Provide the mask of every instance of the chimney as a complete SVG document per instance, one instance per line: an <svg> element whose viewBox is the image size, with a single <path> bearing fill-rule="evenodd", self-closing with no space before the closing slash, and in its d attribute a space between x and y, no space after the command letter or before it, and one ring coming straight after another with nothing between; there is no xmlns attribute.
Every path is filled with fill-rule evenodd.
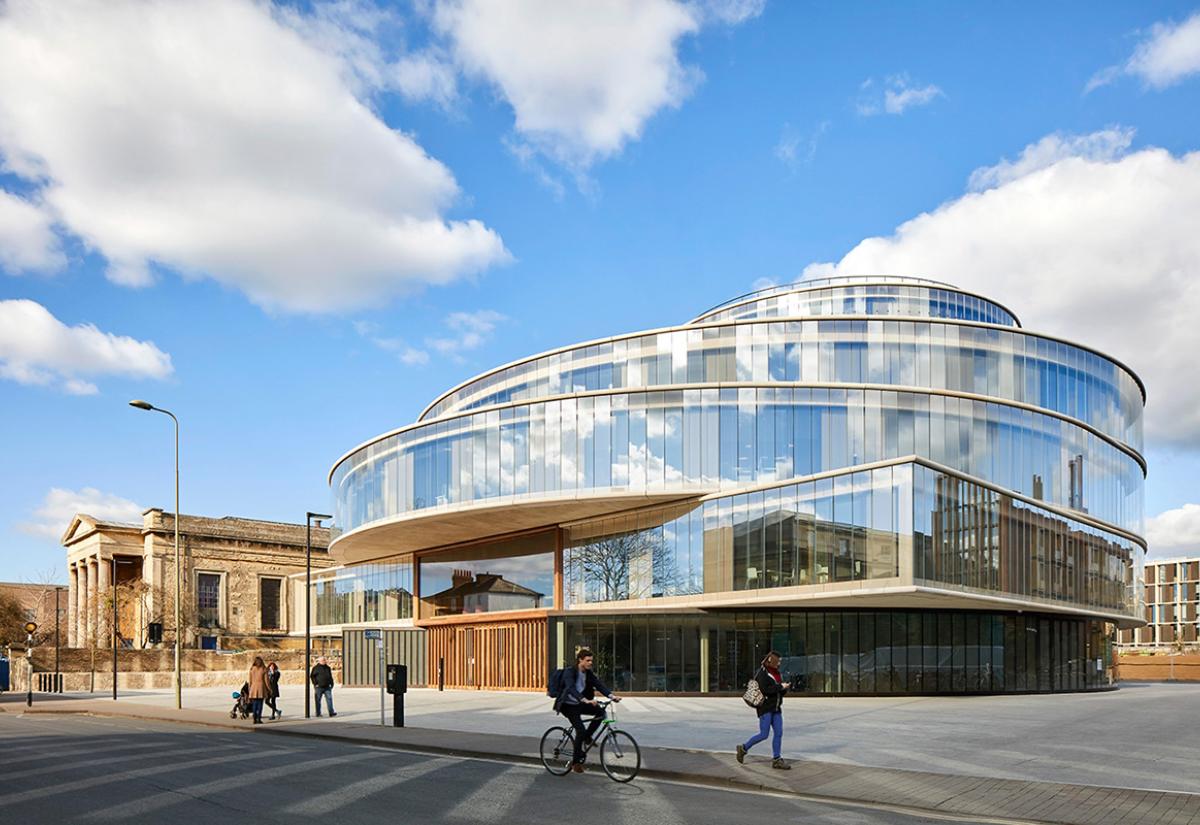
<svg viewBox="0 0 1200 825"><path fill-rule="evenodd" d="M452 587L456 587L460 585L469 583L473 581L474 577L471 571L466 569L455 569L452 573Z"/></svg>

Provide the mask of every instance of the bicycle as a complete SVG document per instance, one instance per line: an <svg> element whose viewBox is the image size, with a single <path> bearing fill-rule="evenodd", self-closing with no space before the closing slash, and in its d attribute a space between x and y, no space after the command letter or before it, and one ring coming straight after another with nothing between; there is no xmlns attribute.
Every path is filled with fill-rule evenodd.
<svg viewBox="0 0 1200 825"><path fill-rule="evenodd" d="M605 772L614 782L626 783L635 778L640 769L641 761L639 745L627 731L619 729L614 709L610 716L606 715L598 732L591 743L584 743L584 755L598 744L600 748L600 762ZM552 726L543 735L540 746L541 762L551 775L562 776L570 772L574 750L574 728L570 726ZM610 700L597 702L600 708L606 710L614 703Z"/></svg>

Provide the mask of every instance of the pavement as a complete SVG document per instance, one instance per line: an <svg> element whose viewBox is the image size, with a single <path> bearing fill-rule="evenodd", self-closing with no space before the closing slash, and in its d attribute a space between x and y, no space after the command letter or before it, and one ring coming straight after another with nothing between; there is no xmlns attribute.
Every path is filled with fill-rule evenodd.
<svg viewBox="0 0 1200 825"><path fill-rule="evenodd" d="M783 795L755 794L642 778L628 785L615 784L598 772L554 777L539 767L510 762L424 754L310 737L259 736L247 731L136 719L69 715L0 713L0 805L4 821L32 825L74 823L134 825L171 823L300 823L449 825L570 821L574 825L719 825L750 821L803 822L807 825L921 825L980 822L972 818L953 818Z"/></svg>
<svg viewBox="0 0 1200 825"><path fill-rule="evenodd" d="M895 812L924 813L950 817L985 817L998 821L1120 825L1200 825L1200 794L1152 788L1136 788L938 772L919 769L854 765L812 758L795 759L793 771L772 771L766 757L754 755L745 766L738 765L724 747L718 751L664 747L651 742L625 715L621 721L642 741L642 777L733 789L782 793L801 798L882 807ZM540 736L416 727L394 728L341 719L308 720L291 718L251 728L248 722L230 719L227 711L167 707L135 701L66 698L52 701L39 700L31 710L11 700L0 707L7 714L84 714L150 722L166 721L231 730L251 730L266 737L284 737L371 746L450 757L479 758L521 764L536 764ZM982 707L971 712L974 724L959 731L967 739L997 726ZM896 730L896 749L918 741L920 730ZM1172 747L1163 742L1129 743L1129 750ZM1125 758L1124 751L1108 750L1104 758L1116 764ZM522 728L537 734L555 718L549 715L539 726ZM1059 702L1093 698L1088 696L1058 696ZM1077 747L1093 747L1081 732ZM410 694L409 705L418 700Z"/></svg>
<svg viewBox="0 0 1200 825"><path fill-rule="evenodd" d="M1120 690L1083 694L946 697L790 697L785 703L784 756L829 764L1075 784L1189 792L1200 789L1200 736L1180 736L1180 720L1193 718L1200 703L1200 683L1125 683ZM758 727L753 713L736 697L655 697L627 697L619 707L619 720L646 746L728 753ZM542 694L414 689L406 697L407 723L414 727L521 736L537 734L556 721L548 699ZM379 724L379 690L337 688L338 721L370 725ZM232 706L231 689L186 689L183 703L188 707L218 711ZM168 707L175 704L170 690L122 694L122 699ZM285 686L281 706L291 716L303 710L302 687Z"/></svg>

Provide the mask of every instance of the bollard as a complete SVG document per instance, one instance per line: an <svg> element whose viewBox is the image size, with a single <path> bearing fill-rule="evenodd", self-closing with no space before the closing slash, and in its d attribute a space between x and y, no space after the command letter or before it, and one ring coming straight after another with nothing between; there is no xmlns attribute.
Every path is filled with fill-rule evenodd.
<svg viewBox="0 0 1200 825"><path fill-rule="evenodd" d="M438 691L444 691L445 673L444 669L445 665L445 661L444 657L439 657L438 674Z"/></svg>

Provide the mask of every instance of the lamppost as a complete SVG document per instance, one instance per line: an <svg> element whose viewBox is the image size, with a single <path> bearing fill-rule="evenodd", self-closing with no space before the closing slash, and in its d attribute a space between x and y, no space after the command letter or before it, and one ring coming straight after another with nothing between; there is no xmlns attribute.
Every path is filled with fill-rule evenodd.
<svg viewBox="0 0 1200 825"><path fill-rule="evenodd" d="M317 519L318 523L323 520L331 520L333 516L306 511L306 568L305 591L305 670L304 674L305 692L305 719L310 718L311 710L311 681L309 677L311 670L311 542L312 519Z"/></svg>
<svg viewBox="0 0 1200 825"><path fill-rule="evenodd" d="M112 684L112 700L117 701L117 679L118 671L117 648L118 627L117 590L117 560L114 554L111 559L112 565L111 575L112 579L112 621L111 632L113 665Z"/></svg>
<svg viewBox="0 0 1200 825"><path fill-rule="evenodd" d="M63 588L57 585L55 588L55 671L53 692L62 693L62 684L60 666L60 618L59 595Z"/></svg>
<svg viewBox="0 0 1200 825"><path fill-rule="evenodd" d="M37 624L33 622L28 622L23 626L27 633L26 652L28 681L27 706L31 707L33 702L33 676L34 672L33 657L33 634L37 629Z"/></svg>
<svg viewBox="0 0 1200 825"><path fill-rule="evenodd" d="M143 410L160 412L170 417L175 423L175 503L174 536L175 591L174 683L176 708L181 710L181 668L180 659L182 627L181 608L182 591L181 584L181 566L179 534L179 421L170 411L156 407L143 400L134 400L129 402L130 406Z"/></svg>

